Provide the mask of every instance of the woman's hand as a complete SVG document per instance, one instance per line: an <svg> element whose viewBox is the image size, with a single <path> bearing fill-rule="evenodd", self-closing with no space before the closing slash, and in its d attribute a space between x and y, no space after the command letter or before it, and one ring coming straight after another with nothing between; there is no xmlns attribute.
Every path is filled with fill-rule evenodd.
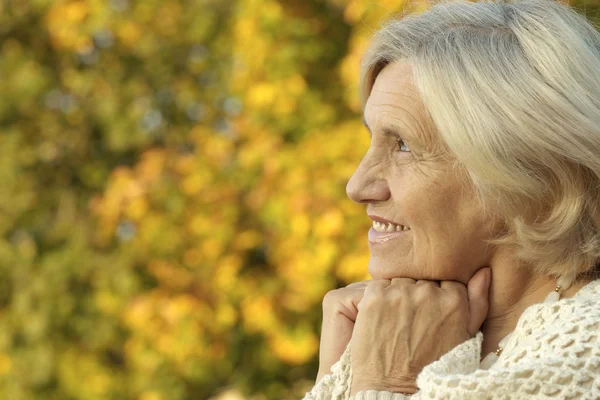
<svg viewBox="0 0 600 400"><path fill-rule="evenodd" d="M330 373L331 368L341 357L352 336L354 326L358 311L358 305L362 298L367 285L370 281L355 282L343 288L329 291L325 296L323 302L323 319L321 332L319 362L319 370L317 378L318 383L324 374Z"/></svg>
<svg viewBox="0 0 600 400"><path fill-rule="evenodd" d="M418 389L416 385L416 377L425 366L437 360L451 349L475 335L486 317L489 305L488 292L491 279L491 269L483 267L472 277L467 286L456 281L417 281L407 278L396 278L389 280L376 280L370 281L358 306L358 315L355 322L354 332L351 346L352 380L351 396L363 390L382 390L400 393L415 393Z"/></svg>

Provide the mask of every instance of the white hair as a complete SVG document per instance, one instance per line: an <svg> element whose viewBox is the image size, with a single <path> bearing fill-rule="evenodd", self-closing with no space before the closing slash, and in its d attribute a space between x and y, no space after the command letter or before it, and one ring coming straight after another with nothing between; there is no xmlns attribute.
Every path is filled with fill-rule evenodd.
<svg viewBox="0 0 600 400"><path fill-rule="evenodd" d="M600 260L600 34L586 18L567 5L552 0L460 1L438 1L424 13L404 15L386 22L374 35L361 63L360 96L363 110L377 75L386 65L397 61L408 60L413 68L415 83L442 142L468 174L476 193L486 208L503 219L507 227L502 236L488 242L513 246L518 259L532 266L537 273L575 277L594 268Z"/></svg>

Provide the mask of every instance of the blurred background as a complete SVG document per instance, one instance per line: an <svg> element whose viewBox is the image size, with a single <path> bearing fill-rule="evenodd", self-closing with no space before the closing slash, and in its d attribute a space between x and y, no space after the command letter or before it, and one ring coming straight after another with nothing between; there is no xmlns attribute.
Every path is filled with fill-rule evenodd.
<svg viewBox="0 0 600 400"><path fill-rule="evenodd" d="M359 61L373 31L390 16L403 12L420 12L429 7L427 1L363 0L0 0L0 398L14 400L76 400L299 399L312 387L317 372L322 298L328 290L368 278L366 233L370 224L364 208L346 199L345 185L368 147L368 133L362 125L357 90ZM600 26L600 0L570 2Z"/></svg>

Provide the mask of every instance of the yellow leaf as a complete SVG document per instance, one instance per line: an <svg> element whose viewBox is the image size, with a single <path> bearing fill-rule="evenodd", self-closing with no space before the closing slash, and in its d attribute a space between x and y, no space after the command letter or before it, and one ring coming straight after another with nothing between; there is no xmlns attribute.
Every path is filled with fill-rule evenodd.
<svg viewBox="0 0 600 400"><path fill-rule="evenodd" d="M370 279L368 272L368 263L370 258L370 254L367 251L362 254L353 254L345 256L339 263L336 271L336 275L345 282L350 283Z"/></svg>
<svg viewBox="0 0 600 400"><path fill-rule="evenodd" d="M342 213L339 209L332 209L317 218L315 225L314 231L316 236L321 237L331 237L336 235L341 232L343 227L344 221L344 217Z"/></svg>
<svg viewBox="0 0 600 400"><path fill-rule="evenodd" d="M254 85L248 91L246 96L246 100L248 107L253 108L264 108L270 106L274 103L276 96L276 88L275 86L265 82Z"/></svg>
<svg viewBox="0 0 600 400"><path fill-rule="evenodd" d="M271 332L276 331L279 325L274 311L272 302L268 297L261 295L244 299L241 305L241 308L245 330L249 333L266 332Z"/></svg>
<svg viewBox="0 0 600 400"><path fill-rule="evenodd" d="M269 344L272 350L279 359L290 364L299 365L307 362L317 353L319 341L314 333L306 326L303 325L290 331L275 331L270 339Z"/></svg>
<svg viewBox="0 0 600 400"><path fill-rule="evenodd" d="M0 353L0 376L5 375L11 372L13 363L12 364L12 360L10 356L4 353Z"/></svg>
<svg viewBox="0 0 600 400"><path fill-rule="evenodd" d="M125 211L126 217L135 221L139 221L148 212L149 206L146 199L142 197L139 197L132 200L127 207Z"/></svg>
<svg viewBox="0 0 600 400"><path fill-rule="evenodd" d="M216 320L217 324L225 328L229 328L233 326L237 319L237 313L235 309L231 305L227 304L221 304L216 311Z"/></svg>

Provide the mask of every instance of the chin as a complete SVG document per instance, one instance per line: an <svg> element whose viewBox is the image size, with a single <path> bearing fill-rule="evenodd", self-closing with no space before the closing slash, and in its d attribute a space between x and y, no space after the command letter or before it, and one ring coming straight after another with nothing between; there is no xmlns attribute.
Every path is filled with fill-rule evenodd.
<svg viewBox="0 0 600 400"><path fill-rule="evenodd" d="M404 263L403 265L396 263L387 262L372 256L369 261L368 271L373 279L385 279L390 280L394 278L409 278L417 280L430 280L437 281L448 280L464 282L459 271L450 268L446 269L432 270L431 268L417 267L411 263Z"/></svg>
<svg viewBox="0 0 600 400"><path fill-rule="evenodd" d="M414 276L417 275L413 269L404 267L387 262L382 262L372 256L369 261L368 270L369 273L374 280L379 279L385 279L389 280L393 278L402 278L423 279L427 279L421 276Z"/></svg>

